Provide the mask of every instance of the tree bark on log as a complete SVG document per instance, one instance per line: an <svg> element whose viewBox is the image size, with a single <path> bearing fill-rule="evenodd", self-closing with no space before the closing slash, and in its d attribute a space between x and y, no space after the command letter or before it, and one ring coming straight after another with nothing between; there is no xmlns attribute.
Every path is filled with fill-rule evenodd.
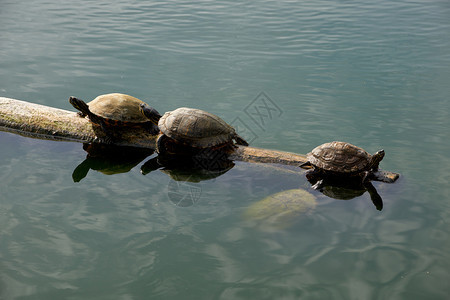
<svg viewBox="0 0 450 300"><path fill-rule="evenodd" d="M82 118L75 112L65 110L8 98L0 97L0 130L35 138L88 143L94 142L98 133L87 118ZM238 146L234 152L230 155L230 159L241 161L263 163L271 163L284 165L297 166L307 161L305 155L273 150L242 146ZM114 144L120 146L128 146L155 149L156 136L149 133L144 130L134 129L130 128L121 135L122 139ZM398 174L386 171L381 171L379 180L387 182L394 182L399 176Z"/></svg>

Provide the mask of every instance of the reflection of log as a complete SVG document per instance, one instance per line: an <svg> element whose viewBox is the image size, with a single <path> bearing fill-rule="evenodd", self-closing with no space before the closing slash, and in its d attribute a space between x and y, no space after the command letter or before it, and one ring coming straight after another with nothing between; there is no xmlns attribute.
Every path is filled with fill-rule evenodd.
<svg viewBox="0 0 450 300"><path fill-rule="evenodd" d="M81 118L74 112L50 107L18 100L0 97L0 130L14 132L22 135L44 139L53 139L69 141L88 142L94 141L96 134L90 122L85 118ZM239 146L229 158L241 161L265 163L273 163L297 166L306 161L305 155L296 154L273 150L255 148L251 147ZM155 136L142 130L134 129L129 129L122 136L122 140L116 145L142 147L155 149ZM394 181L398 178L398 174L384 171L381 176L381 180L386 181Z"/></svg>

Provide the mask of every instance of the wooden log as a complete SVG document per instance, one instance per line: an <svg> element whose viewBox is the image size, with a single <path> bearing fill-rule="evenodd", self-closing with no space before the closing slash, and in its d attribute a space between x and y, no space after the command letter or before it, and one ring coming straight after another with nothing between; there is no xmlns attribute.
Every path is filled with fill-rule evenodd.
<svg viewBox="0 0 450 300"><path fill-rule="evenodd" d="M7 131L35 138L67 141L84 142L96 142L95 137L99 134L86 117L82 118L75 112L65 110L8 98L0 97L0 130ZM230 159L241 161L263 163L269 163L293 166L298 166L306 161L305 155L273 150L242 146L238 146L234 152L230 155ZM122 135L122 139L114 144L121 146L126 146L141 147L155 149L155 144L156 136L149 133L144 130L134 129L127 129ZM377 176L377 180L388 182L394 182L399 176L398 174L386 171L381 171Z"/></svg>
<svg viewBox="0 0 450 300"><path fill-rule="evenodd" d="M8 98L0 97L0 130L13 132L27 136L44 139L52 139L81 142L94 142L98 133L87 118L82 118L75 112L50 107L18 100ZM120 146L129 146L150 148L154 149L155 145L155 136L142 130L130 129L122 134L122 139L116 143Z"/></svg>

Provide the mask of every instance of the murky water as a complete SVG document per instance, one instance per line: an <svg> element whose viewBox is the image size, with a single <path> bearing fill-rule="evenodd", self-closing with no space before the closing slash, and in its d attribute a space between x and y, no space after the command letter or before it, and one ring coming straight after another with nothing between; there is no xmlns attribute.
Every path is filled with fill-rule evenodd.
<svg viewBox="0 0 450 300"><path fill-rule="evenodd" d="M230 1L172 2L136 1L72 1L68 3L37 1L3 1L0 5L0 95L66 109L73 110L67 100L71 95L87 100L108 92L128 93L149 103L162 112L182 106L202 108L232 122L254 146L302 153L331 140L345 140L373 152L384 147L386 155L380 167L403 175L396 184L373 183L383 200L383 209L378 212L367 192L350 200L335 200L311 189L302 171L238 162L231 168L203 180L167 170L146 173L146 162L155 156L137 155L125 162L91 160L76 169L87 157L81 144L36 140L0 131L0 299L414 299L447 299L450 292L449 184L450 114L450 4L446 1L299 1L268 1L236 3ZM280 227L261 226L245 217L248 207L273 194L301 187L316 196L316 206Z"/></svg>

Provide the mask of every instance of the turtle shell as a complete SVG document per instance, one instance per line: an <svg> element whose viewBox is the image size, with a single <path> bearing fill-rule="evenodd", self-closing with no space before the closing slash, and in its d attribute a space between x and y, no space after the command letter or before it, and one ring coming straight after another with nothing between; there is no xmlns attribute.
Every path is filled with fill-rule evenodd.
<svg viewBox="0 0 450 300"><path fill-rule="evenodd" d="M369 165L372 156L363 149L348 143L333 141L335 142L326 143L314 148L311 152L307 154L307 158L310 163L315 166L326 171L341 173L357 173L366 170Z"/></svg>
<svg viewBox="0 0 450 300"><path fill-rule="evenodd" d="M215 115L202 110L182 107L170 112L166 112L159 121L158 126L163 134L180 143L194 147L205 148L214 146L229 142L236 136L235 129L219 117Z"/></svg>
<svg viewBox="0 0 450 300"><path fill-rule="evenodd" d="M302 189L289 189L269 196L249 206L243 214L245 220L265 231L273 231L287 228L294 224L298 217L311 211L316 207L316 197L307 191Z"/></svg>
<svg viewBox="0 0 450 300"><path fill-rule="evenodd" d="M140 112L139 107L140 104L145 103L144 102L136 98L129 95L117 93L112 93L110 94L100 95L90 102L88 104L89 108L92 113L101 117L108 120L123 122L128 123L140 123L149 122L149 120Z"/></svg>

